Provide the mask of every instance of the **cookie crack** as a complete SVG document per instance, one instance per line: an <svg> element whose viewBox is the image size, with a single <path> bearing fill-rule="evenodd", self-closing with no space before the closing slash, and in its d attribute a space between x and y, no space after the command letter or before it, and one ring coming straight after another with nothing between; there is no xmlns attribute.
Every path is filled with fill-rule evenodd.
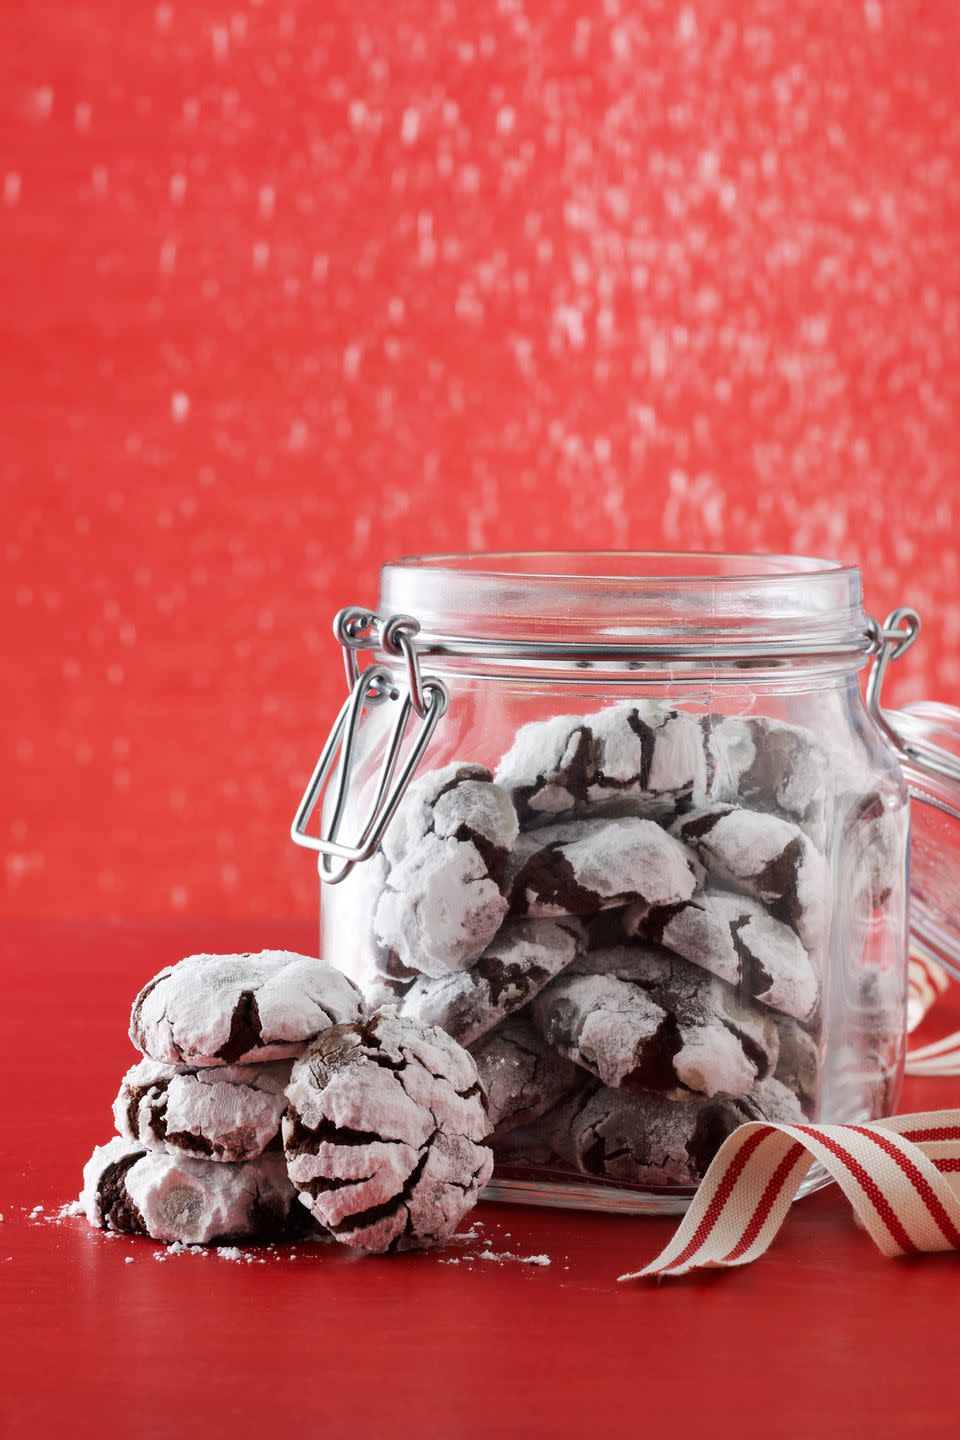
<svg viewBox="0 0 960 1440"><path fill-rule="evenodd" d="M148 1234L147 1227L142 1215L126 1189L125 1178L130 1169L142 1158L142 1152L133 1152L108 1165L99 1178L97 1189L97 1205L102 1217L104 1227L135 1234Z"/></svg>
<svg viewBox="0 0 960 1440"><path fill-rule="evenodd" d="M797 836L787 844L781 852L770 860L753 879L760 893L771 894L776 897L767 903L771 913L794 926L803 913L796 894L797 880L804 856L804 847L801 837Z"/></svg>
<svg viewBox="0 0 960 1440"><path fill-rule="evenodd" d="M222 1146L219 1152L210 1140L203 1136L190 1131L181 1131L179 1132L167 1132L160 1138L165 1138L167 1144L181 1150L203 1156L210 1156L216 1153L222 1153Z"/></svg>
<svg viewBox="0 0 960 1440"><path fill-rule="evenodd" d="M682 839L690 841L700 839L708 835L720 820L729 812L710 812L682 821Z"/></svg>
<svg viewBox="0 0 960 1440"><path fill-rule="evenodd" d="M649 778L654 755L656 735L655 731L640 718L636 711L632 710L627 714L627 725L641 741L641 760L639 774L639 785L641 790L645 791L649 790ZM617 784L614 788L621 789L628 788L622 784Z"/></svg>
<svg viewBox="0 0 960 1440"><path fill-rule="evenodd" d="M578 906L578 913L591 914L602 908L602 902L597 894L580 884L571 863L562 852L557 842L532 855L521 868L514 881L510 899L511 913L526 914L531 903L526 892L533 891L537 903L556 905L567 910L573 905Z"/></svg>
<svg viewBox="0 0 960 1440"><path fill-rule="evenodd" d="M648 940L659 944L663 943L663 936L666 929L675 917L686 910L689 902L679 902L675 904L655 906L646 911L638 923L638 933Z"/></svg>
<svg viewBox="0 0 960 1440"><path fill-rule="evenodd" d="M388 1200L346 1217L331 1228L331 1233L338 1235L350 1234L369 1227L397 1213L401 1207L407 1208L407 1216L404 1229L391 1243L390 1250L395 1249L399 1241L411 1232L409 1206L426 1164L433 1141L438 1132L435 1131L424 1143L416 1164L399 1192Z"/></svg>
<svg viewBox="0 0 960 1440"><path fill-rule="evenodd" d="M596 770L597 743L590 728L580 725L572 729L564 744L564 755L575 739L576 747L567 764L538 772L534 784L518 786L514 792L515 800L528 817L532 811L534 818L540 818L538 813L529 802L546 787L555 784L560 785L574 797L585 792Z"/></svg>
<svg viewBox="0 0 960 1440"><path fill-rule="evenodd" d="M748 1034L735 1022L721 1015L720 1022L724 1029L737 1040L747 1060L753 1067L758 1079L766 1078L770 1071L770 1057L763 1047Z"/></svg>
<svg viewBox="0 0 960 1440"><path fill-rule="evenodd" d="M759 957L749 950L741 937L741 932L750 924L750 917L746 916L731 921L729 928L732 942L740 964L741 978L754 998L759 998L771 990L773 983L773 977L766 969Z"/></svg>
<svg viewBox="0 0 960 1440"><path fill-rule="evenodd" d="M231 1019L230 1031L227 1039L214 1056L228 1064L236 1062L244 1055L259 1048L262 1043L262 1030L256 995L253 990L244 990L237 999Z"/></svg>
<svg viewBox="0 0 960 1440"><path fill-rule="evenodd" d="M673 1060L682 1048L682 1036L676 1017L672 1014L666 1013L653 1035L641 1043L637 1066L622 1078L621 1088L664 1089L678 1082Z"/></svg>
<svg viewBox="0 0 960 1440"><path fill-rule="evenodd" d="M284 1141L287 1156L311 1152L316 1143L328 1143L350 1147L368 1146L374 1144L402 1144L406 1143L395 1138L340 1125L326 1117L313 1126L307 1125L296 1110L290 1109L287 1114L288 1126Z"/></svg>
<svg viewBox="0 0 960 1440"><path fill-rule="evenodd" d="M315 1177L309 1180L298 1182L297 1188L315 1198L322 1194L328 1193L373 1181L377 1178L375 1174L349 1177Z"/></svg>

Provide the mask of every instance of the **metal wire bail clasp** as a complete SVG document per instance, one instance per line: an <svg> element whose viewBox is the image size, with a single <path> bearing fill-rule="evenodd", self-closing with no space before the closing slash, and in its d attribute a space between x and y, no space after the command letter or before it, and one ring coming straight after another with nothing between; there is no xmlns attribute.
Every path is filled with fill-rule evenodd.
<svg viewBox="0 0 960 1440"><path fill-rule="evenodd" d="M333 630L342 648L349 693L332 728L305 791L290 830L294 843L318 852L319 875L326 884L336 884L349 874L353 866L372 857L416 770L433 733L449 702L448 688L436 677L422 676L415 640L421 626L412 616L397 615L385 620L363 607L347 607L335 617ZM357 739L365 710L386 703L398 706L382 758L371 805L358 835L351 843L339 838L357 758ZM376 664L360 670L358 652L376 648L404 662L404 680L398 685L388 664ZM322 799L335 761L334 790L317 837L307 834L307 825ZM421 723L401 764L401 755L412 715Z"/></svg>
<svg viewBox="0 0 960 1440"><path fill-rule="evenodd" d="M882 628L874 621L870 620L871 636L874 647L874 657L866 687L866 706L874 721L897 749L902 749L902 740L890 723L882 706L882 687L889 663L902 657L918 637L921 623L919 615L911 607L900 607L890 612Z"/></svg>

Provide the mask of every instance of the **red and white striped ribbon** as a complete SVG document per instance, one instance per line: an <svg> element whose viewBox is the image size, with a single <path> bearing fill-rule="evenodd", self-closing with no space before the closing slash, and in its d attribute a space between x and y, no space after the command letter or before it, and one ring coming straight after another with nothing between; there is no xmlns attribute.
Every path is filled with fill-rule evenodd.
<svg viewBox="0 0 960 1440"><path fill-rule="evenodd" d="M908 987L908 1031L912 1032L927 1014L931 1007L946 991L950 982L946 973L938 963L914 952L910 956ZM929 1044L908 1049L906 1060L906 1074L919 1076L960 1076L960 1032L955 1032Z"/></svg>
<svg viewBox="0 0 960 1440"><path fill-rule="evenodd" d="M914 950L910 955L908 971L908 1010L907 1025L908 1033L912 1033L926 1016L932 1006L948 989L950 981L945 969L936 961Z"/></svg>
<svg viewBox="0 0 960 1440"><path fill-rule="evenodd" d="M818 1161L849 1199L856 1218L886 1256L960 1249L960 1109L891 1117L864 1125L793 1125L753 1122L740 1126L725 1142L711 1164L687 1212L668 1246L645 1269L620 1276L621 1280L681 1276L696 1268L741 1266L759 1258L772 1243L810 1167ZM910 959L908 1030L914 1030L950 983L939 964L914 953ZM960 1075L960 1036L960 1032L907 1052L906 1072L919 1076Z"/></svg>
<svg viewBox="0 0 960 1440"><path fill-rule="evenodd" d="M960 1109L895 1117L865 1125L789 1125L755 1122L742 1125L725 1142L712 1163L676 1233L661 1254L644 1269L621 1276L621 1280L684 1275L695 1268L741 1266L759 1258L773 1241L810 1166L818 1160L847 1196L860 1223L886 1256L960 1249Z"/></svg>
<svg viewBox="0 0 960 1440"><path fill-rule="evenodd" d="M913 1076L931 1077L938 1076L960 1076L960 1031L954 1033L928 1045L909 1050L906 1059L906 1073Z"/></svg>

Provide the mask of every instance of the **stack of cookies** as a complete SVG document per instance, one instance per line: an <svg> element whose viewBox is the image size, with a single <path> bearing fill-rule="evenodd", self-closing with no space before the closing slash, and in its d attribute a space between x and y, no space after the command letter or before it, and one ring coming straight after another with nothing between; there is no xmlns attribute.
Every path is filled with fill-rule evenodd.
<svg viewBox="0 0 960 1440"><path fill-rule="evenodd" d="M335 1024L359 1021L363 1012L362 996L350 981L332 967L290 952L269 951L256 955L194 955L160 972L139 992L132 1009L130 1037L144 1058L125 1074L113 1107L117 1136L96 1150L85 1168L82 1200L89 1223L165 1241L199 1244L247 1239L274 1239L302 1232L309 1219L286 1172L279 1134L293 1062L319 1034Z"/></svg>
<svg viewBox="0 0 960 1440"><path fill-rule="evenodd" d="M292 1239L313 1231L374 1251L436 1244L452 1232L491 1176L490 1126L472 1057L446 1035L389 1012L366 1021L362 996L350 979L328 964L290 952L269 951L254 955L194 955L162 971L141 990L133 1005L130 1036L144 1057L125 1074L113 1106L117 1136L95 1150L85 1169L81 1203L91 1225L187 1245Z"/></svg>
<svg viewBox="0 0 960 1440"><path fill-rule="evenodd" d="M612 705L594 715L553 717L523 726L494 772L470 761L455 762L415 780L385 835L380 854L352 879L355 933L370 937L356 976L371 1004L393 1003L403 1015L441 1027L472 1051L489 1098L499 1176L513 1167L543 1167L644 1188L696 1185L726 1134L746 1119L797 1121L817 1111L821 1058L822 975L832 902L827 802L838 790L825 749L810 732L769 717L697 716L651 700ZM867 913L880 903L899 852L884 828L884 812L857 795L854 808L867 818L843 853L860 856L848 888Z"/></svg>

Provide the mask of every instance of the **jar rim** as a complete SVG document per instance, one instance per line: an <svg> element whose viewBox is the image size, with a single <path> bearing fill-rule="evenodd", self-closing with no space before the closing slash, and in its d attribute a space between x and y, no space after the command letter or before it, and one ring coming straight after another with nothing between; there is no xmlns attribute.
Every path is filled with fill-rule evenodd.
<svg viewBox="0 0 960 1440"><path fill-rule="evenodd" d="M639 586L647 582L696 586L705 582L726 584L793 582L800 576L859 576L859 569L828 558L775 552L556 549L511 551L443 552L412 554L390 561L384 570L424 571L436 576L446 573L453 577L467 574L477 578L540 582L574 582L579 586L604 586L620 581Z"/></svg>
<svg viewBox="0 0 960 1440"><path fill-rule="evenodd" d="M379 613L410 616L419 623L421 648L443 653L523 650L526 655L558 653L625 654L709 658L711 663L740 657L771 658L779 663L802 656L828 656L857 665L873 646L863 607L860 569L813 557L715 552L571 551L513 551L413 556L383 566Z"/></svg>

